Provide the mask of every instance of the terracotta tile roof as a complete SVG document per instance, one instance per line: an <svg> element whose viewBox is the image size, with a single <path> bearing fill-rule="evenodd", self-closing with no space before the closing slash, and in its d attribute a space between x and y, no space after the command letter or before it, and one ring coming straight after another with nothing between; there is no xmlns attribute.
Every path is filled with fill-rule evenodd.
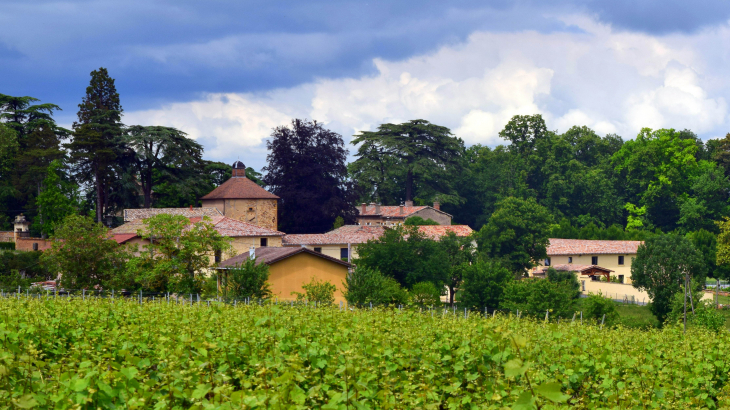
<svg viewBox="0 0 730 410"><path fill-rule="evenodd" d="M428 206L403 206L402 212L400 206L380 206L380 212L376 213L376 205L366 205L364 214L362 211L362 204L356 207L360 216L376 216L396 218L405 218L425 209L430 208L437 212L451 216L451 215L447 213Z"/></svg>
<svg viewBox="0 0 730 410"><path fill-rule="evenodd" d="M232 177L209 193L201 198L202 200L213 199L279 199L279 197L267 191L251 180L245 177Z"/></svg>
<svg viewBox="0 0 730 410"><path fill-rule="evenodd" d="M210 222L214 225L216 230L222 235L230 237L248 237L271 236L282 236L286 235L282 232L265 228L244 222L221 216L210 217ZM140 230L145 229L146 225L142 219L138 219L124 224L112 230L112 235L127 234L135 234ZM201 221L204 217L193 217L188 219L193 223Z"/></svg>
<svg viewBox="0 0 730 410"><path fill-rule="evenodd" d="M303 247L260 247L255 249L256 265L263 263L270 265L282 260L301 253L306 253L344 266L351 267L350 263L313 251ZM249 253L246 252L224 261L219 264L219 268L230 268L239 265L249 258Z"/></svg>
<svg viewBox="0 0 730 410"><path fill-rule="evenodd" d="M127 222L139 219L145 219L160 214L181 215L189 218L191 217L210 216L208 217L222 216L222 214L217 208L209 207L204 207L200 208L158 208L136 209L124 209L124 221Z"/></svg>
<svg viewBox="0 0 730 410"><path fill-rule="evenodd" d="M386 227L377 226L347 225L323 234L308 234L286 235L283 239L283 245L318 245L341 244L360 244L372 239L376 239L383 235ZM454 225L448 226L435 225L431 226L419 226L419 230L428 237L436 240L450 231L454 232L459 236L467 236L473 232L471 228L465 225Z"/></svg>
<svg viewBox="0 0 730 410"><path fill-rule="evenodd" d="M118 234L113 234L112 236L115 241L119 244L122 244L138 236L137 235L136 233L120 233Z"/></svg>
<svg viewBox="0 0 730 410"><path fill-rule="evenodd" d="M642 241L625 241L603 240L591 240L563 239L549 238L550 243L547 249L547 256L572 255L588 255L611 254L636 254L638 250L639 245L643 243Z"/></svg>
<svg viewBox="0 0 730 410"><path fill-rule="evenodd" d="M419 226L419 231L425 234L429 238L437 240L441 237L445 235L449 232L454 232L457 236L462 237L466 237L473 233L473 230L467 225L426 225L422 226Z"/></svg>

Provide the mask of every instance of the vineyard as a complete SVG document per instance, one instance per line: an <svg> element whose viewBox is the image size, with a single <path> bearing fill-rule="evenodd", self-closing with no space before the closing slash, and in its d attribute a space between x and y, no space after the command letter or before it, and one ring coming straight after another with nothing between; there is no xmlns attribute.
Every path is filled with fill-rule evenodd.
<svg viewBox="0 0 730 410"><path fill-rule="evenodd" d="M97 409L147 408L162 409L288 409L292 408L357 409L391 408L395 409L668 408L724 408L730 396L729 332L716 334L692 328L685 336L678 328L647 331L603 328L599 325L569 321L554 323L512 315L458 314L410 309L348 309L270 304L184 304L164 299L146 302L92 298L37 298L19 296L0 299L0 408Z"/></svg>

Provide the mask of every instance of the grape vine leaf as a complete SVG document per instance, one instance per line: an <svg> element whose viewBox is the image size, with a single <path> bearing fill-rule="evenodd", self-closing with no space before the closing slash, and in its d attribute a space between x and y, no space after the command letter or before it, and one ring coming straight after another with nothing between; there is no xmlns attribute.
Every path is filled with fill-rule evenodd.
<svg viewBox="0 0 730 410"><path fill-rule="evenodd" d="M562 385L556 382L550 383L544 383L538 386L536 389L537 394L550 400L554 402L562 403L568 400L569 396L562 393L561 389Z"/></svg>

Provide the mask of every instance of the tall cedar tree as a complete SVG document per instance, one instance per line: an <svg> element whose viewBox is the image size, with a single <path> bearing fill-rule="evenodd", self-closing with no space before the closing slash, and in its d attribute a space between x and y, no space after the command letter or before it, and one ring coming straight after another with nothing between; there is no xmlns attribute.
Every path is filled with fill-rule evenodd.
<svg viewBox="0 0 730 410"><path fill-rule="evenodd" d="M419 184L443 202L459 202L447 179L443 177L444 171L458 166L458 159L464 154L464 144L462 140L453 136L448 128L432 124L427 121L419 119L400 124L381 124L376 132L363 131L353 139L352 144L360 144L357 155L358 159L351 165L353 173L361 184L370 188L369 194L378 198L393 201L394 194L387 195L383 190L398 191L405 188L405 201L412 201L416 194L413 187ZM391 187L394 180L401 187Z"/></svg>
<svg viewBox="0 0 730 410"><path fill-rule="evenodd" d="M126 146L134 150L134 172L141 185L144 197L144 208L152 208L153 171L157 169L159 176L177 182L183 179L185 173L192 172L198 176L202 176L204 165L202 158L203 147L193 140L186 137L186 133L171 127L157 126L142 126L137 125L126 128L125 139ZM205 178L196 178L206 183Z"/></svg>
<svg viewBox="0 0 730 410"><path fill-rule="evenodd" d="M263 180L273 193L281 197L279 228L284 231L294 233L309 233L324 232L330 229L338 216L342 216L348 224L355 220L355 209L353 205L357 199L355 185L348 177L346 163L348 153L341 135L326 129L315 121L293 119L291 128L283 126L275 128L266 147L271 151L267 157L268 165L262 169L266 174Z"/></svg>
<svg viewBox="0 0 730 410"><path fill-rule="evenodd" d="M122 130L121 118L123 111L120 102L120 98L114 84L114 80L109 75L107 69L103 67L91 72L91 81L86 90L86 94L79 105L78 120L73 125L74 130L73 139L67 146L71 151L71 157L78 167L79 175L81 180L93 184L96 196L96 211L97 221L101 222L106 209L106 190L110 184L113 175L112 168L120 155Z"/></svg>

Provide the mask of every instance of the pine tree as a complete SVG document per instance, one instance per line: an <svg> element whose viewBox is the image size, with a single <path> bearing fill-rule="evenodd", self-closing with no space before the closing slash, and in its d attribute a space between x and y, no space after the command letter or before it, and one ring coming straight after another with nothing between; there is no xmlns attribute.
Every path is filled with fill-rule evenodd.
<svg viewBox="0 0 730 410"><path fill-rule="evenodd" d="M122 150L122 128L121 117L123 112L119 96L114 84L114 80L109 75L107 69L103 68L91 72L91 81L86 90L86 94L79 105L78 120L73 125L74 132L72 141L67 146L71 151L71 158L77 168L77 177L82 181L93 185L96 196L96 213L97 221L101 222L107 207L107 192L113 176L113 167Z"/></svg>

